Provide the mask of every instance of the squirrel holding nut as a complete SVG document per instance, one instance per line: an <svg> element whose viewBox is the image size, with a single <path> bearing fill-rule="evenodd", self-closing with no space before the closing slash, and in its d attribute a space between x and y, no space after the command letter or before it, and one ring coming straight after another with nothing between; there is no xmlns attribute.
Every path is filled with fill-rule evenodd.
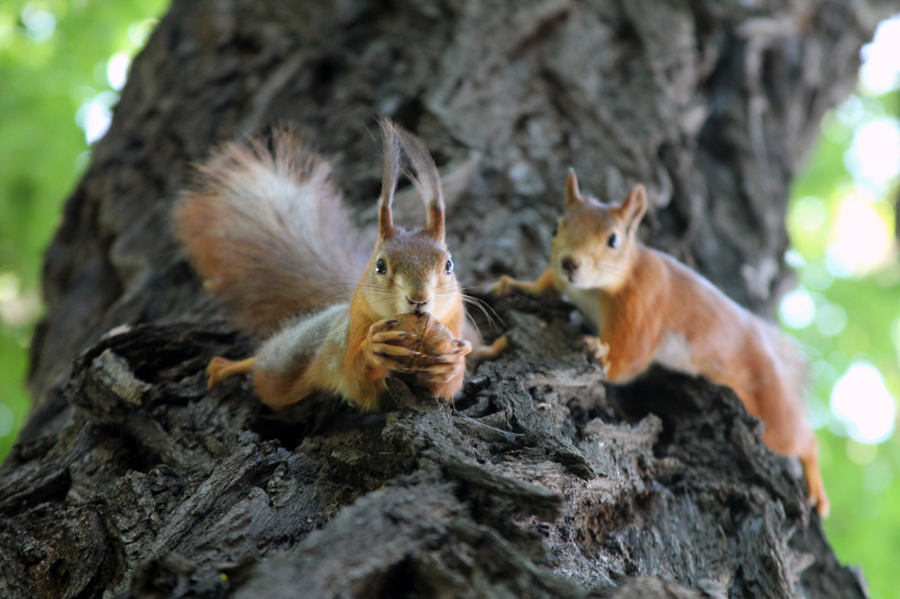
<svg viewBox="0 0 900 599"><path fill-rule="evenodd" d="M257 355L238 362L215 356L207 368L210 389L234 374L251 372L254 390L264 404L280 410L318 392L335 393L363 410L375 410L389 373L410 374L432 394L450 401L463 385L466 358L479 336L467 326L463 296L445 240L445 213L441 181L434 162L421 140L382 118L383 177L378 208L378 231L374 249L368 257L344 208L327 161L304 148L296 134L276 129L270 140L228 144L198 169L196 183L181 198L174 212L176 232L206 287L226 302L245 329L268 336ZM426 206L426 227L409 231L393 223L391 206L401 171L411 180ZM401 169L402 154L406 155L409 166Z"/></svg>
<svg viewBox="0 0 900 599"><path fill-rule="evenodd" d="M773 326L740 307L698 274L667 255L642 245L635 236L648 204L644 186L636 185L620 206L607 205L581 194L575 174L570 168L565 190L565 207L552 241L550 266L535 282L521 282L504 275L490 289L498 295L520 292L537 295L555 291L569 298L598 330L600 338L585 337L590 349L606 368L607 378L614 383L626 383L643 373L654 363L692 375L703 375L718 384L731 387L747 407L749 413L765 421L764 442L777 453L799 456L808 485L808 498L820 515L827 515L829 504L819 469L817 438L805 419L803 397L804 365L796 347Z"/></svg>

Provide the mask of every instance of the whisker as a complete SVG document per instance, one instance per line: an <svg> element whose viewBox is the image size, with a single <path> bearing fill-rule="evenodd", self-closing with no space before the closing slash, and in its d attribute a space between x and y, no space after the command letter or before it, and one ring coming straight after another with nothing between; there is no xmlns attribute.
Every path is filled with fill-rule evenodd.
<svg viewBox="0 0 900 599"><path fill-rule="evenodd" d="M491 331L495 329L495 323L499 322L499 324L504 328L506 324L496 311L485 302L482 300L466 294L463 294L463 299L466 304L477 307L484 315L488 321Z"/></svg>
<svg viewBox="0 0 900 599"><path fill-rule="evenodd" d="M467 310L464 310L464 316L466 319L477 332L480 337L484 337L483 336L480 329L472 316L469 314Z"/></svg>

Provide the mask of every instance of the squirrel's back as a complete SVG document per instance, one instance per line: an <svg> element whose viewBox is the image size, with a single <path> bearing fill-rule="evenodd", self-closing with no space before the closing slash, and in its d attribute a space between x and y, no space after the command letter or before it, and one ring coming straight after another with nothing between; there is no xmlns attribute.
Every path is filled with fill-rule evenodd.
<svg viewBox="0 0 900 599"><path fill-rule="evenodd" d="M342 204L340 193L332 180L330 166L323 158L305 149L295 133L276 129L267 143L260 140L227 144L197 169L193 184L180 200L174 213L176 233L187 249L191 261L209 289L224 300L235 313L243 326L254 331L269 331L290 317L319 310L332 303L349 300L366 264L368 254L360 246L357 232Z"/></svg>

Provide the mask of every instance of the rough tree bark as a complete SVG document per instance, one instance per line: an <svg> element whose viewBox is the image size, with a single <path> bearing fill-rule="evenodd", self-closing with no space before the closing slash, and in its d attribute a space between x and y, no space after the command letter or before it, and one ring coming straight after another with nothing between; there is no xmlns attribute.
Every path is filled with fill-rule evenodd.
<svg viewBox="0 0 900 599"><path fill-rule="evenodd" d="M337 175L363 226L372 224L380 174L373 135L376 114L390 115L421 136L453 183L466 190L447 215L459 274L474 288L502 273L533 276L545 265L552 221L559 211L565 167L576 167L584 190L617 199L636 181L648 185L652 206L642 237L695 266L740 302L767 315L789 276L781 259L787 244L783 220L790 181L814 139L820 119L854 84L859 50L887 9L872 0L477 1L473 0L298 2L243 0L176 0L134 65L109 133L99 142L46 257L45 294L49 310L32 343L34 411L12 454L0 470L0 594L4 597L865 597L859 574L837 564L815 515L806 508L796 462L770 453L760 441L760 427L729 390L661 371L626 389L607 387L579 349L571 307L561 302L490 299L513 343L513 352L473 374L455 406L445 406L395 380L385 413L363 416L324 398L277 416L261 407L242 380L206 394L203 369L211 355L246 356L254 341L235 332L219 306L204 293L169 231L169 212L191 162L204 158L215 144L285 122L296 124L335 163Z"/></svg>

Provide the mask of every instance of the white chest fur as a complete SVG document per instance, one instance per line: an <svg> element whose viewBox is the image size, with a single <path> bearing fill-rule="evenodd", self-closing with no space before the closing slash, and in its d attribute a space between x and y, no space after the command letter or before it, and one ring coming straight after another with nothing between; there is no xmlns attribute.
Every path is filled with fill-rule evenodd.
<svg viewBox="0 0 900 599"><path fill-rule="evenodd" d="M669 369L692 375L699 375L700 371L692 359L692 347L690 341L680 332L663 332L654 355L653 361Z"/></svg>
<svg viewBox="0 0 900 599"><path fill-rule="evenodd" d="M598 336L602 337L601 322L602 324L602 313L598 296L596 290L575 288L569 285L567 280L557 274L556 279L557 288L561 290L562 294L578 307L579 311L598 329Z"/></svg>

